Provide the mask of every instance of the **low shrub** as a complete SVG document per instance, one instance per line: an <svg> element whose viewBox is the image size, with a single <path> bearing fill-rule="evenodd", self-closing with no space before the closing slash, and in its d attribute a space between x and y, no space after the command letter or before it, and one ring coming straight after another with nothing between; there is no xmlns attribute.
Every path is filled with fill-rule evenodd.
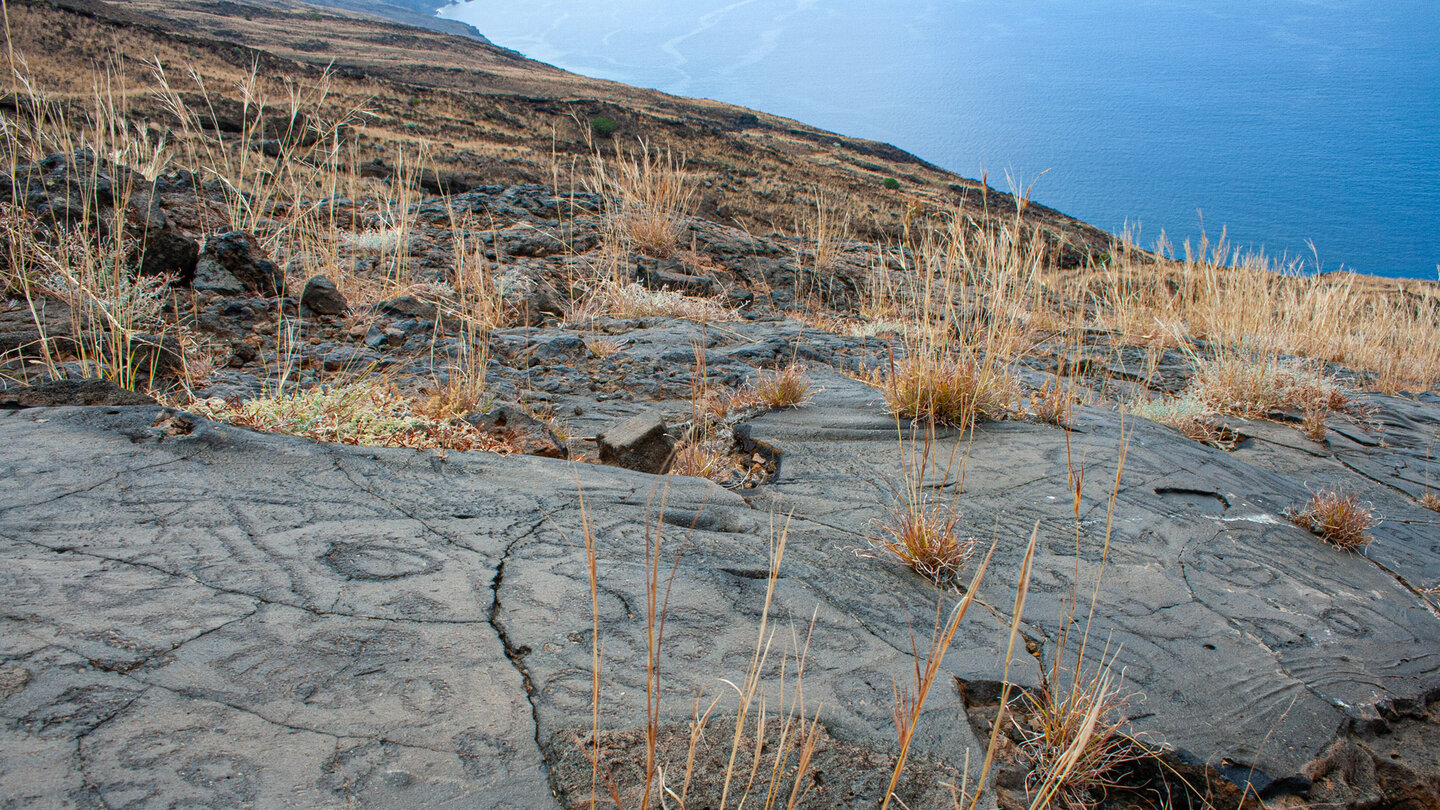
<svg viewBox="0 0 1440 810"><path fill-rule="evenodd" d="M1229 450L1235 447L1235 435L1213 421L1202 403L1194 397L1188 396L1172 397L1159 400L1142 400L1128 404L1125 409L1132 414L1171 427L1192 440L1221 449Z"/></svg>
<svg viewBox="0 0 1440 810"><path fill-rule="evenodd" d="M893 177L887 177L882 182L883 187L890 190L897 190L901 188L901 184L899 180Z"/></svg>
<svg viewBox="0 0 1440 810"><path fill-rule="evenodd" d="M591 129L594 134L603 137L609 137L618 131L619 125L614 119L607 116L597 116L591 120Z"/></svg>
<svg viewBox="0 0 1440 810"><path fill-rule="evenodd" d="M1333 490L1323 490L1312 495L1310 501L1300 509L1289 511L1286 516L1293 522L1307 529L1328 543L1345 550L1357 550L1374 541L1368 531L1381 521L1374 515L1373 507L1360 501L1358 496Z"/></svg>

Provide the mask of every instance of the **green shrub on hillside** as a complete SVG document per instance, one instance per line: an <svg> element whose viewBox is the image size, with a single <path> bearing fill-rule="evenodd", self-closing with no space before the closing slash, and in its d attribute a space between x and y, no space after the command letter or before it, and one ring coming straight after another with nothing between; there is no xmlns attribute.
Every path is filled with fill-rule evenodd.
<svg viewBox="0 0 1440 810"><path fill-rule="evenodd" d="M619 128L619 124L613 119L607 116L598 116L591 120L592 132L603 137L607 137L615 133Z"/></svg>

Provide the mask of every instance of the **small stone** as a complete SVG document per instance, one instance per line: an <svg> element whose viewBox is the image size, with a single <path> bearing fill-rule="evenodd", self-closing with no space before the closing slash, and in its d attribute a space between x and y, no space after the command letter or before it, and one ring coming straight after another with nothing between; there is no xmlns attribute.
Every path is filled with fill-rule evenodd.
<svg viewBox="0 0 1440 810"><path fill-rule="evenodd" d="M436 319L438 310L435 304L412 296L402 296L379 304L380 313L388 316L432 321Z"/></svg>
<svg viewBox="0 0 1440 810"><path fill-rule="evenodd" d="M5 666L0 668L0 700L4 700L22 691L29 682L31 674L26 670L17 666Z"/></svg>
<svg viewBox="0 0 1440 810"><path fill-rule="evenodd" d="M306 283L301 295L300 303L318 315L335 316L344 314L348 309L348 302L332 281L323 275L317 275L310 278Z"/></svg>
<svg viewBox="0 0 1440 810"><path fill-rule="evenodd" d="M264 296L274 296L284 290L284 277L282 272L264 256L253 236L240 230L214 235L207 239L201 251L192 285L195 289L212 291L228 295L237 295L249 290Z"/></svg>
<svg viewBox="0 0 1440 810"><path fill-rule="evenodd" d="M668 469L676 444L675 438L669 434L661 416L655 412L646 412L617 425L596 437L601 463L653 474L662 474Z"/></svg>
<svg viewBox="0 0 1440 810"><path fill-rule="evenodd" d="M525 454L551 458L565 459L569 457L569 450L549 426L514 405L498 404L481 413L467 415L464 420L475 427L516 446Z"/></svg>

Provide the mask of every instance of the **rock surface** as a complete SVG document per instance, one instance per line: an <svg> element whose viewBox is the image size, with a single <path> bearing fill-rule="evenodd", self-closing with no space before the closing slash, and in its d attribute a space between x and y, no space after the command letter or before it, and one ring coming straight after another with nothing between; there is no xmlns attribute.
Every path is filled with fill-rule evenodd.
<svg viewBox="0 0 1440 810"><path fill-rule="evenodd" d="M5 548L7 611L0 623L1 796L6 804L216 804L534 807L577 806L590 781L573 748L590 721L591 619L583 537L588 522L597 551L605 682L601 727L623 733L644 723L646 526L659 531L664 569L680 554L667 600L663 721L683 722L698 690L717 678L740 679L754 647L774 526L788 524L787 547L771 610L778 650L810 635L804 692L831 738L855 753L892 751L892 684L909 678L912 642L954 598L866 549L900 479L895 427L863 384L828 374L813 407L762 415L754 423L787 450L786 478L745 498L705 481L533 458L340 447L184 419L161 407L31 409L0 414L0 544ZM1440 688L1440 619L1419 588L1440 579L1440 537L1434 516L1393 491L1426 436L1420 417L1440 409L1429 394L1417 401L1376 398L1390 448L1375 452L1369 497L1387 518L1364 556L1333 550L1277 516L1306 495L1305 482L1355 478L1346 465L1253 437L1233 455L1195 444L1148 422L1131 426L1108 557L1103 546L1109 488L1122 436L1113 414L1081 407L1069 455L1087 460L1078 525L1072 512L1065 432L1050 426L1006 422L939 438L942 460L957 441L969 458L962 501L967 529L997 546L994 567L944 664L972 692L999 682L1020 553L1038 521L1042 545L1022 629L1043 661L1052 656L1077 570L1082 601L1105 565L1091 637L1105 640L1137 701L1136 723L1188 758L1271 797L1308 790L1349 797L1374 789L1334 762L1385 758L1373 732L1425 712ZM955 770L979 761L982 741L966 722L961 692L947 683L932 694L916 745L917 761ZM872 807L876 797L826 793L812 807ZM1034 686L1040 670L1029 657L1012 664L1011 680Z"/></svg>
<svg viewBox="0 0 1440 810"><path fill-rule="evenodd" d="M264 296L274 296L284 289L284 275L261 251L254 236L240 231L230 231L209 237L201 250L193 282L195 289L212 291L227 295L238 295L247 291Z"/></svg>

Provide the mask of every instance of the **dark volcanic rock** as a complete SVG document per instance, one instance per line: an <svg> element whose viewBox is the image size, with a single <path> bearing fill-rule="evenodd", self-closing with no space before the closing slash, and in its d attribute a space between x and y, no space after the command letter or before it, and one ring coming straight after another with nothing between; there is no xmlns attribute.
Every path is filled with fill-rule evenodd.
<svg viewBox="0 0 1440 810"><path fill-rule="evenodd" d="M668 433L665 423L658 413L648 412L634 417L607 430L596 437L601 463L647 473L658 474L664 472L669 466L676 444L675 438Z"/></svg>
<svg viewBox="0 0 1440 810"><path fill-rule="evenodd" d="M158 201L160 181L150 181L124 166L99 158L87 149L70 153L49 154L41 163L18 166L10 176L0 176L0 201L17 203L45 225L66 227L85 225L95 233L108 236L118 223L135 248L133 269L146 274L169 274L187 282L196 270L199 247L194 239L173 226Z"/></svg>
<svg viewBox="0 0 1440 810"><path fill-rule="evenodd" d="M713 295L719 286L714 278L695 274L689 271L681 260L677 258L662 261L646 260L642 259L637 265L637 277L645 287L655 290L669 290L688 295L707 297Z"/></svg>
<svg viewBox="0 0 1440 810"><path fill-rule="evenodd" d="M146 395L123 388L108 380L98 379L82 379L78 380L55 380L37 384L32 386L0 390L0 408L24 408L70 406L123 406L156 404L154 399Z"/></svg>
<svg viewBox="0 0 1440 810"><path fill-rule="evenodd" d="M550 427L522 410L517 406L506 404L496 404L482 414L472 414L464 417L468 423L518 447L525 454L551 458L564 459L569 457L569 450Z"/></svg>
<svg viewBox="0 0 1440 810"><path fill-rule="evenodd" d="M310 278L306 283L299 302L316 314L330 316L343 315L348 309L348 302L332 281L323 275L317 275Z"/></svg>
<svg viewBox="0 0 1440 810"><path fill-rule="evenodd" d="M196 289L212 291L228 295L237 295L248 292L264 296L275 296L284 290L284 275L277 266L262 254L255 236L239 231L232 231L211 236L206 241L198 262L193 284Z"/></svg>
<svg viewBox="0 0 1440 810"><path fill-rule="evenodd" d="M163 228L147 229L138 268L140 272L148 274L171 274L184 284L192 281L198 263L199 245L195 240L181 233Z"/></svg>
<svg viewBox="0 0 1440 810"><path fill-rule="evenodd" d="M383 302L379 306L379 311L386 316L414 319L433 322L438 315L438 307L432 302L411 296L403 296Z"/></svg>

